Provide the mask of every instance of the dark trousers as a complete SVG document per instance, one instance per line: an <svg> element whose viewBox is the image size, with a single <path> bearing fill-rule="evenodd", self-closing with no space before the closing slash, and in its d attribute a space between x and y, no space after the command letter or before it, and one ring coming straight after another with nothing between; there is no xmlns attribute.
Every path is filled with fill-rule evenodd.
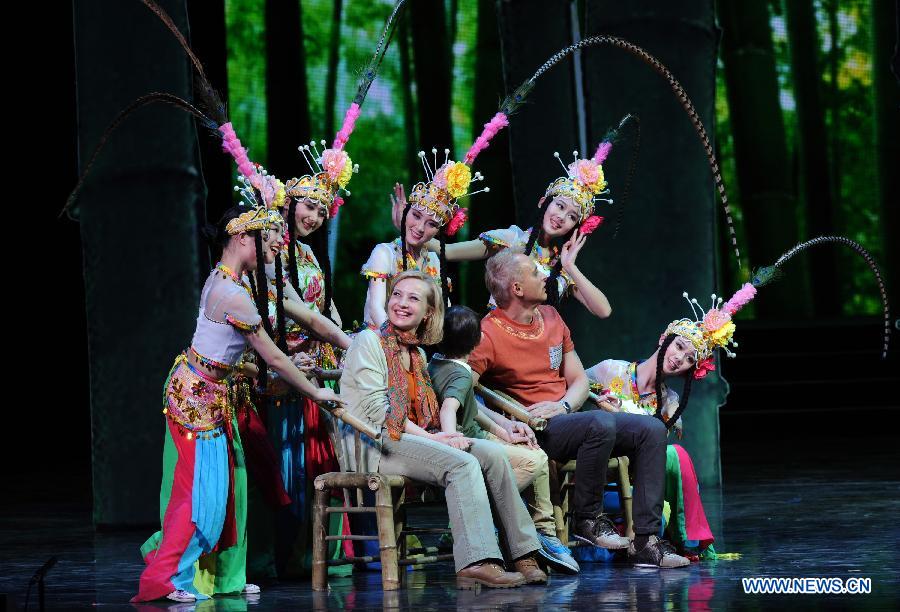
<svg viewBox="0 0 900 612"><path fill-rule="evenodd" d="M543 431L536 433L538 442L550 459L563 463L573 459L577 460L572 508L573 517L594 517L602 512L603 491L607 481L607 465L610 457L628 456L634 480L633 513L635 534L654 534L660 530L666 462L666 428L662 422L649 416L589 410L552 417Z"/></svg>

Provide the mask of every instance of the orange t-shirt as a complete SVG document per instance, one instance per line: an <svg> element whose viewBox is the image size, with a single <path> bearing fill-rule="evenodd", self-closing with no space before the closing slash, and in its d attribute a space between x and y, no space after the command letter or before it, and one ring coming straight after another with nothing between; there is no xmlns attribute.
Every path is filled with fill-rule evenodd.
<svg viewBox="0 0 900 612"><path fill-rule="evenodd" d="M567 383L561 372L563 354L575 350L569 330L557 311L552 306L542 305L536 309L534 319L530 325L518 323L508 318L502 309L493 309L481 322L482 337L480 343L469 357L468 362L472 369L481 376L480 382L507 393L526 406L542 401L559 401L567 392Z"/></svg>

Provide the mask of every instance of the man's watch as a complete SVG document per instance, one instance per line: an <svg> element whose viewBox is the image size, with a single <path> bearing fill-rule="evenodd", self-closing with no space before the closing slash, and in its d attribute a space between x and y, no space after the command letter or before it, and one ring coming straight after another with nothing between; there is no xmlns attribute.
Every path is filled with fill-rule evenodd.
<svg viewBox="0 0 900 612"><path fill-rule="evenodd" d="M561 400L561 404L563 405L565 409L567 414L571 414L572 410L572 406L569 402L565 400Z"/></svg>

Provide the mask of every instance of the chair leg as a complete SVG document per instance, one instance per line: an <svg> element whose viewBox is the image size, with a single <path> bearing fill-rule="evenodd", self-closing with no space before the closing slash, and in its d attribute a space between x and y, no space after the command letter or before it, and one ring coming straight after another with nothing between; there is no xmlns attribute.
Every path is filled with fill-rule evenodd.
<svg viewBox="0 0 900 612"><path fill-rule="evenodd" d="M381 481L375 491L376 501L376 514L382 572L382 583L384 591L396 590L400 588L397 544L395 529L393 500L391 488L385 481Z"/></svg>
<svg viewBox="0 0 900 612"><path fill-rule="evenodd" d="M315 492L313 511L313 550L312 587L314 591L327 591L327 560L326 523L327 517L326 510L330 489L324 485L322 489L317 488Z"/></svg>
<svg viewBox="0 0 900 612"><path fill-rule="evenodd" d="M571 523L571 518L569 514L570 486L571 474L567 472L562 474L562 482L560 490L560 497L561 503L559 507L559 511L560 515L559 522L562 526L560 541L568 547L569 543ZM556 513L556 508L553 509Z"/></svg>
<svg viewBox="0 0 900 612"><path fill-rule="evenodd" d="M620 504L623 510L625 521L626 531L625 536L631 539L635 537L633 526L632 499L633 497L629 473L629 461L627 457L620 457L618 466L619 476L619 488Z"/></svg>
<svg viewBox="0 0 900 612"><path fill-rule="evenodd" d="M394 527L394 533L397 543L397 555L398 561L408 558L407 536L405 535L406 519L406 514L404 506L405 488L399 488L392 492L393 513ZM405 586L405 580L407 576L407 571L402 571L398 573L401 586Z"/></svg>

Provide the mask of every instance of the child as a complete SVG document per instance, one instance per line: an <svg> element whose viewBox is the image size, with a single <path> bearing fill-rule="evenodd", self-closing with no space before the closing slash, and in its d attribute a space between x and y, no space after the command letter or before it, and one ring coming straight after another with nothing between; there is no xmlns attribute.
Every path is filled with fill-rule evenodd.
<svg viewBox="0 0 900 612"><path fill-rule="evenodd" d="M441 352L433 356L428 367L434 390L441 405L440 414L441 429L445 432L459 431L469 438L485 439L500 443L506 451L520 491L528 489L529 507L542 545L541 556L554 569L571 574L578 573L579 567L568 548L562 544L556 536L552 505L549 492L549 476L547 455L533 442L533 435L525 424L512 421L478 403L474 395L472 371L467 362L468 357L481 340L481 322L479 316L467 306L454 305L445 312L443 341L439 345Z"/></svg>

